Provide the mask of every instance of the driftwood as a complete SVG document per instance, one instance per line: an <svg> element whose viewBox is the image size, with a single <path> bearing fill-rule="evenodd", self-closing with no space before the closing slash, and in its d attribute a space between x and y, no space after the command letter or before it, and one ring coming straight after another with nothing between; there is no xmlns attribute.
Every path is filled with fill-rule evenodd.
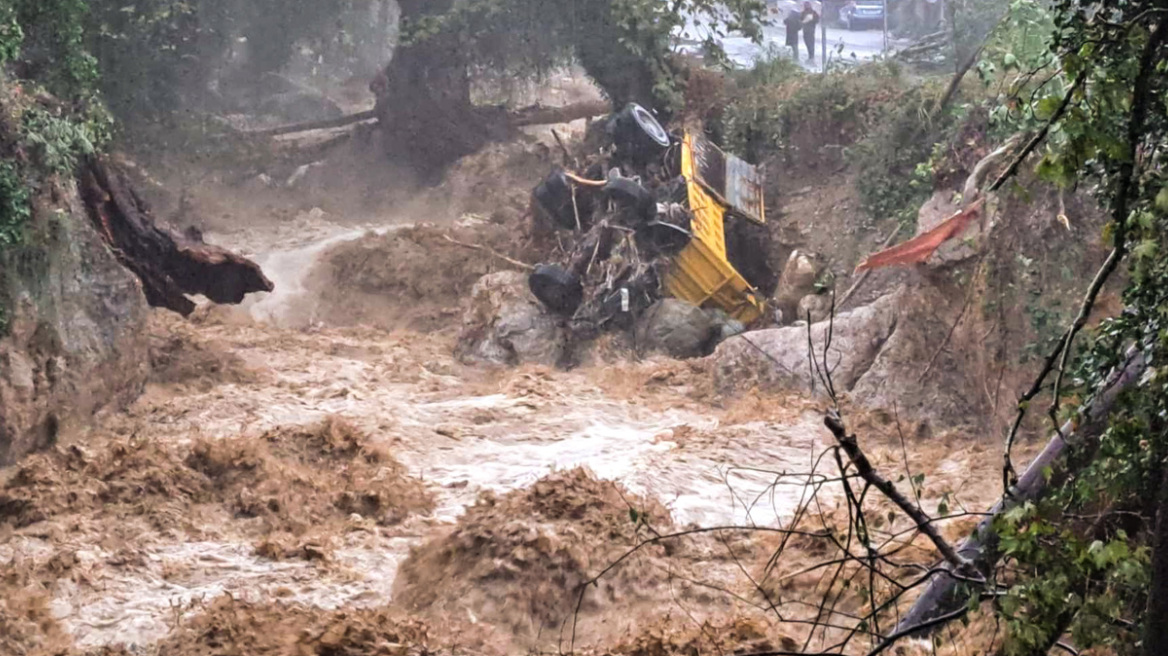
<svg viewBox="0 0 1168 656"><path fill-rule="evenodd" d="M369 110L358 113L335 118L312 121L257 130L247 130L243 133L250 136L276 136L316 130L338 128L377 118L376 110Z"/></svg>
<svg viewBox="0 0 1168 656"><path fill-rule="evenodd" d="M121 263L139 278L150 306L167 308L185 316L194 311L196 305L186 295L200 294L217 303L238 304L248 293L273 290L274 285L254 262L219 247L204 243L199 236L184 236L156 224L146 205L129 184L124 174L106 158L92 158L82 165L78 178L79 190L93 224Z"/></svg>
<svg viewBox="0 0 1168 656"><path fill-rule="evenodd" d="M516 111L509 116L510 124L516 127L565 123L576 120L609 114L612 110L611 104L606 101L594 101L577 103L562 107L551 107L535 106Z"/></svg>
<svg viewBox="0 0 1168 656"><path fill-rule="evenodd" d="M1008 496L999 501L958 548L958 553L983 573L989 572L998 559L998 537L993 528L994 518L1019 504L1040 498L1052 484L1058 484L1069 446L1091 450L1107 427L1110 412L1121 393L1140 378L1148 365L1142 353L1133 349L1122 366L1110 375L1083 413L1080 423L1067 422L1027 468ZM959 578L950 575L951 565L945 563L897 626L896 633L901 634L923 631L938 624L933 620L952 613L964 606L975 591L963 585ZM1048 481L1048 470L1054 473Z"/></svg>
<svg viewBox="0 0 1168 656"><path fill-rule="evenodd" d="M508 115L508 122L515 127L563 123L607 114L611 112L611 105L605 101L583 102L561 107L547 107L538 105L522 109ZM317 120L263 129L241 131L245 135L270 137L311 131L344 127L378 118L376 109L329 119Z"/></svg>

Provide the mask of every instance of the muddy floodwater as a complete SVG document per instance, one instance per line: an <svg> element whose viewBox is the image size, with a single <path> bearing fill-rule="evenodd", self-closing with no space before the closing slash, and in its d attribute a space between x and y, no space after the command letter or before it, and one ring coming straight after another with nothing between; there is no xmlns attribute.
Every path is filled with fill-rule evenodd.
<svg viewBox="0 0 1168 656"><path fill-rule="evenodd" d="M65 516L0 544L0 558L44 559L63 551L71 552L73 575L55 586L49 608L79 645L150 644L161 639L203 605L225 594L241 600L299 603L322 609L380 607L393 603L396 575L413 548L449 529L484 492L500 495L527 487L550 474L582 467L599 479L618 483L625 492L664 505L675 527L783 526L813 493L806 477L827 445L820 404L797 394L718 395L707 364L658 358L589 365L568 372L530 365L511 369L463 365L452 356L458 324L427 333L330 326L327 316L320 316L308 276L323 253L334 245L395 230L401 226L339 226L307 219L308 230L209 235L210 239L254 253L278 289L236 308L202 308L189 323L160 313L153 329L173 343L168 375L155 382L127 412L104 414L93 431L97 443L80 442L82 451L95 450L109 436L149 439L179 452L206 441L248 442L275 431L342 416L400 464L404 476L420 481L428 500L423 511L404 513L401 521L381 524L355 512L326 527L301 527L297 552L328 556L277 558L256 545L255 533L237 511L245 486L217 507L201 498L187 510L123 522L116 517ZM993 472L969 465L981 451L976 445L914 447L914 458L929 462L945 489L956 490ZM699 567L712 576L733 579L741 565L719 562ZM839 490L819 485L817 502L830 508ZM899 461L901 452L880 445L876 457ZM346 473L348 463L327 466ZM819 464L821 477L835 471ZM667 595L654 612L670 605Z"/></svg>

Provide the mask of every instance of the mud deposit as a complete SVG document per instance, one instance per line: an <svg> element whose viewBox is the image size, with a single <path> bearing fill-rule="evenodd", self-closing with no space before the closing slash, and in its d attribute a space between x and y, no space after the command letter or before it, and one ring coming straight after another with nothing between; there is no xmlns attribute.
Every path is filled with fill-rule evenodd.
<svg viewBox="0 0 1168 656"><path fill-rule="evenodd" d="M803 398L746 390L727 397L716 393L711 362L658 359L590 365L568 372L533 366L498 369L462 364L453 355L460 296L481 274L501 266L490 255L450 243L445 235L516 255L507 225L488 221L445 228L320 228L313 242L274 231L259 254L282 290L243 308L202 308L188 321L160 313L150 323L154 379L128 411L100 416L86 433L64 436L54 448L0 473L0 653L21 655L352 656L569 650L649 656L799 648L809 636L798 622L833 583L807 566L837 556L836 548L814 537L782 542L774 531L806 512L814 495L816 530L844 523L829 457L811 474L830 437L822 426L822 410ZM943 494L976 510L990 503L998 474L990 448L956 434L902 444L889 417L852 417L878 467L931 472L923 503L933 509ZM839 613L858 611L863 601L841 592ZM259 250L266 238L252 229L235 236ZM782 599L784 623L767 610L768 599ZM944 530L956 536L973 520L946 521ZM338 284L363 297L328 297ZM886 525L882 535L902 535L904 526ZM303 302L316 309L305 322ZM632 551L619 567L605 568Z"/></svg>

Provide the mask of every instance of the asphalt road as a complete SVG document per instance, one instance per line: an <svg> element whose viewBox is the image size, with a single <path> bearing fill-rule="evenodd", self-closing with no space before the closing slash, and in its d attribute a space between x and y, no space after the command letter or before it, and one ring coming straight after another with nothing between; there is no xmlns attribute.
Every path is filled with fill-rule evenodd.
<svg viewBox="0 0 1168 656"><path fill-rule="evenodd" d="M829 61L840 59L855 61L871 60L883 52L885 44L882 30L878 29L852 31L828 26L826 30L828 57ZM744 37L727 37L722 40L723 48L734 63L740 66L749 67L758 59L767 57L769 52L790 56L790 49L785 46L785 31L781 24L764 28L764 44L757 44ZM822 69L822 57L821 31L816 31L816 50L814 62L807 62L807 52L801 37L798 56L801 65L808 70L818 71ZM887 46L891 52L907 43L893 39L890 34Z"/></svg>

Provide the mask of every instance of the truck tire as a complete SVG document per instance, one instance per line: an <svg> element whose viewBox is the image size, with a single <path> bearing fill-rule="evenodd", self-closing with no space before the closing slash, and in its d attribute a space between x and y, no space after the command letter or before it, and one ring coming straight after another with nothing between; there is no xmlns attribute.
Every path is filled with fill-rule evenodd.
<svg viewBox="0 0 1168 656"><path fill-rule="evenodd" d="M532 196L555 228L569 230L577 230L576 210L579 209L580 228L585 230L589 227L593 206L591 194L580 190L576 190L576 205L574 209L572 198L572 183L565 175L563 169L556 169L533 189Z"/></svg>
<svg viewBox="0 0 1168 656"><path fill-rule="evenodd" d="M529 276L529 287L535 297L553 312L570 316L578 309L583 300L583 288L579 278L559 267L554 265L541 264L536 267Z"/></svg>
<svg viewBox="0 0 1168 656"><path fill-rule="evenodd" d="M604 188L605 192L618 208L630 211L638 224L651 221L657 214L657 203L654 194L632 179L626 178L616 178L608 181Z"/></svg>
<svg viewBox="0 0 1168 656"><path fill-rule="evenodd" d="M643 165L661 158L668 149L671 143L669 134L655 117L646 109L637 103L630 103L624 109L613 116L610 123L610 131L619 156L629 159L636 164Z"/></svg>

